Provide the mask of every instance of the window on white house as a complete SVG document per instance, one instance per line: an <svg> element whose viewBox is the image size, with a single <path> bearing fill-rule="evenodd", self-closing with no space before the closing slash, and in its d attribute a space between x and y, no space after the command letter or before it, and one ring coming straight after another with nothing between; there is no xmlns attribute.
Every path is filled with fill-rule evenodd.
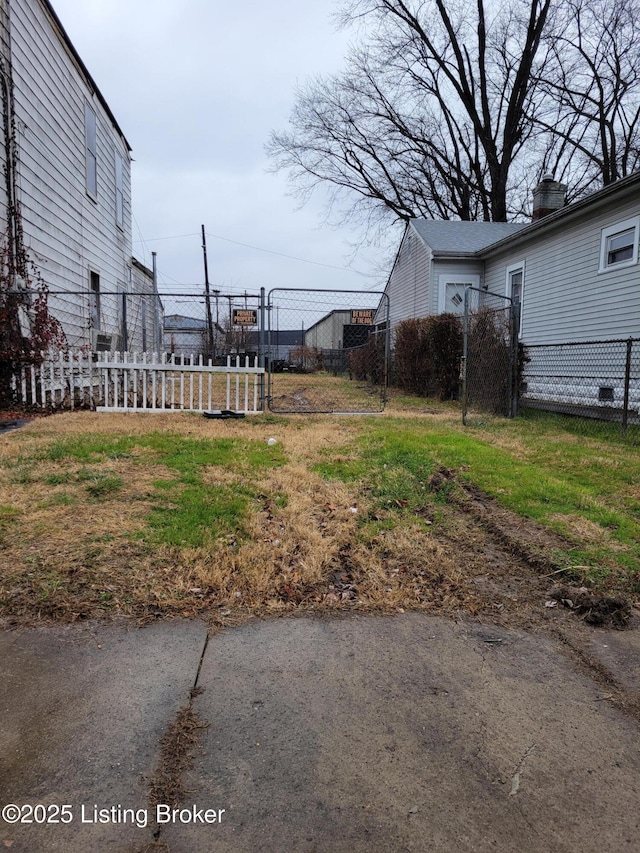
<svg viewBox="0 0 640 853"><path fill-rule="evenodd" d="M100 316L101 312L100 299L100 277L98 273L90 271L90 325L93 330L100 331Z"/></svg>
<svg viewBox="0 0 640 853"><path fill-rule="evenodd" d="M640 217L635 217L608 227L602 230L599 272L617 268L629 266L637 263L638 257L638 243L640 228Z"/></svg>
<svg viewBox="0 0 640 853"><path fill-rule="evenodd" d="M116 223L120 228L123 228L124 222L123 184L123 170L124 166L123 159L120 153L116 151L115 156L115 201Z"/></svg>
<svg viewBox="0 0 640 853"><path fill-rule="evenodd" d="M97 134L96 115L92 108L87 104L85 104L85 126L86 148L86 187L87 193L95 199L97 196Z"/></svg>

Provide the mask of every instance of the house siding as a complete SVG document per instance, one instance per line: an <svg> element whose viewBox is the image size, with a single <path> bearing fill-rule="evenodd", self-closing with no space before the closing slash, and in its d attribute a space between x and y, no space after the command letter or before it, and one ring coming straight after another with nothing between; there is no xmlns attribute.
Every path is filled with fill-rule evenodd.
<svg viewBox="0 0 640 853"><path fill-rule="evenodd" d="M320 349L329 349L334 350L342 348L343 344L344 326L350 323L351 311L336 311L319 321L313 326L305 332L304 337L305 346Z"/></svg>
<svg viewBox="0 0 640 853"><path fill-rule="evenodd" d="M62 322L70 346L91 343L89 324L89 271L99 274L101 292L112 293L129 285L131 250L131 203L130 158L126 140L114 125L92 85L70 50L46 6L34 0L10 0L11 45L17 136L19 155L17 183L25 245L32 260L52 292L69 294L51 296L51 312ZM92 200L86 190L85 131L85 106L88 102L96 115L97 133L97 198ZM121 155L123 162L123 222L120 228L116 223L115 152ZM103 320L101 331L117 332L118 317L109 313ZM106 310L118 301L112 298L104 300Z"/></svg>
<svg viewBox="0 0 640 853"><path fill-rule="evenodd" d="M130 294L127 298L127 326L128 350L134 352L160 352L163 348L163 306L160 298L155 292L154 280L152 272L135 260L132 271Z"/></svg>
<svg viewBox="0 0 640 853"><path fill-rule="evenodd" d="M10 37L8 11L8 0L0 0L0 95L0 130L2 143L0 145L0 165L1 171L0 178L2 189L2 198L5 198L6 178L6 157L5 142L6 138L4 116L4 101L6 94L5 82L11 63ZM6 234L8 225L6 207L4 203L0 205L0 233Z"/></svg>
<svg viewBox="0 0 640 853"><path fill-rule="evenodd" d="M525 275L521 337L529 345L640 336L640 264L599 273L601 237L602 229L640 214L640 203L631 200L623 204L619 203L594 213L587 213L573 221L565 223L553 233L541 232L511 249L485 260L485 283L490 291L505 293L507 267L521 261L525 262Z"/></svg>
<svg viewBox="0 0 640 853"><path fill-rule="evenodd" d="M405 234L386 288L390 305L390 324L392 329L400 322L408 317L423 317L433 313L430 309L432 299L431 276L431 267L432 255L430 249L410 225ZM409 250L409 239L412 245Z"/></svg>

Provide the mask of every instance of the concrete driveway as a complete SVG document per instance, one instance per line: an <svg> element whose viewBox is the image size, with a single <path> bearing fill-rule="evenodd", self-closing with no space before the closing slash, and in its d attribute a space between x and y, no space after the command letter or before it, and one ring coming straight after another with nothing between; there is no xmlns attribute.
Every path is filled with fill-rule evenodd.
<svg viewBox="0 0 640 853"><path fill-rule="evenodd" d="M15 805L0 823L0 843L14 851L168 851L172 853L281 851L369 853L379 851L514 851L561 853L640 849L640 724L611 703L617 689L605 686L607 666L624 670L629 698L640 690L637 632L592 632L584 648L600 660L598 681L562 652L562 644L547 636L405 613L394 617L294 618L257 621L207 637L205 625L195 622L158 623L142 630L111 626L48 628L0 633L0 806ZM160 744L180 708L190 705L191 719L208 723L199 733L194 762L181 779L185 792L177 810L149 806L149 787L162 758Z"/></svg>

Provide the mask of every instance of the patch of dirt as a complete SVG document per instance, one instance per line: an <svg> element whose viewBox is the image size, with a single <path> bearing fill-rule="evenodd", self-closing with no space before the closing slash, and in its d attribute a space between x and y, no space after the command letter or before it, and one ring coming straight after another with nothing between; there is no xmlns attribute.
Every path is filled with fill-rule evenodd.
<svg viewBox="0 0 640 853"><path fill-rule="evenodd" d="M456 489L451 491L448 497L449 501L476 519L479 524L491 534L495 541L504 546L509 552L517 555L528 564L543 570L553 571L562 569L552 552L565 552L571 544L564 538L526 518L518 515L500 506L498 502L471 484L466 483L462 484L456 480ZM449 471L449 478L454 480L454 474Z"/></svg>
<svg viewBox="0 0 640 853"><path fill-rule="evenodd" d="M191 692L190 702L178 712L173 722L160 741L160 759L159 764L151 780L149 790L149 802L153 809L159 803L176 807L185 797L185 773L193 763L195 750L200 742L203 729L207 728L209 723L201 719L192 707L192 700L201 690L195 687Z"/></svg>
<svg viewBox="0 0 640 853"><path fill-rule="evenodd" d="M557 586L549 594L549 599L559 603L583 617L584 621L590 625L611 627L617 629L624 629L629 625L631 614L631 604L621 597L613 597L593 594L583 587L579 588L566 586Z"/></svg>

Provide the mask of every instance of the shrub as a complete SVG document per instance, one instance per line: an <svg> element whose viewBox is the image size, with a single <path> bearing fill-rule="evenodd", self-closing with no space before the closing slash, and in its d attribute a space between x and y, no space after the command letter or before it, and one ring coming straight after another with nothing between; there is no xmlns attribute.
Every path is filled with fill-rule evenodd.
<svg viewBox="0 0 640 853"><path fill-rule="evenodd" d="M404 390L418 395L435 397L441 400L456 399L458 395L460 357L462 352L463 334L462 322L459 316L454 314L443 314L426 318L408 319L398 324L394 333L394 383Z"/></svg>
<svg viewBox="0 0 640 853"><path fill-rule="evenodd" d="M348 363L350 376L360 381L367 381L374 385L383 385L385 374L384 368L385 352L385 340L383 335L375 335L371 334L365 345L349 350Z"/></svg>

